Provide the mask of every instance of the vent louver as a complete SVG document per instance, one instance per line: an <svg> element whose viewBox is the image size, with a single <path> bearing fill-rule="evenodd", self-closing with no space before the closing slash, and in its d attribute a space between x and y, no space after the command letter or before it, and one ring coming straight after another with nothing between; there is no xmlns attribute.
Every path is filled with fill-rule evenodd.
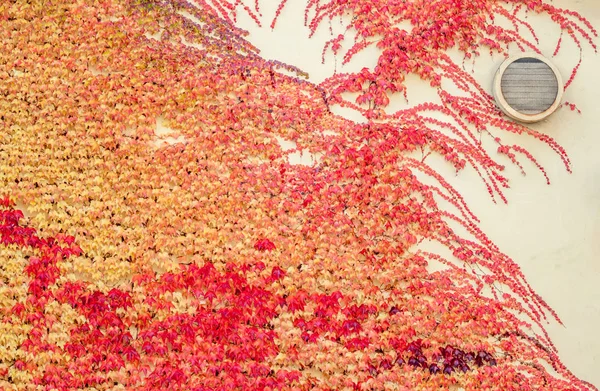
<svg viewBox="0 0 600 391"><path fill-rule="evenodd" d="M494 82L494 94L497 104L505 114L516 120L529 123L543 120L555 111L560 104L563 92L563 86L560 74L554 65L542 56L535 53L529 53L509 58L502 63L496 74Z"/></svg>

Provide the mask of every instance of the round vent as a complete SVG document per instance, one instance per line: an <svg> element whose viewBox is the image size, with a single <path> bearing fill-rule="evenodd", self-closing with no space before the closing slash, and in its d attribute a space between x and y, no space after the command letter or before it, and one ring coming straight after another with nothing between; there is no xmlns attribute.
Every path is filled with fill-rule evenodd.
<svg viewBox="0 0 600 391"><path fill-rule="evenodd" d="M509 58L502 63L496 74L494 82L494 94L497 104L506 115L521 122L536 122L544 119L554 112L558 107L563 93L563 85L561 76L556 67L545 58L535 53L529 53Z"/></svg>

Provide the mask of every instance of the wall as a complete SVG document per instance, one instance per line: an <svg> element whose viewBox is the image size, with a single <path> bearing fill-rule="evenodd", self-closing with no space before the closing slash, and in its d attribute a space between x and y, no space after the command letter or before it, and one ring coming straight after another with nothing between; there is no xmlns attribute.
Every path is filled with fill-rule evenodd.
<svg viewBox="0 0 600 391"><path fill-rule="evenodd" d="M480 220L483 231L520 265L533 287L558 313L564 323L564 327L552 322L547 326L563 361L578 376L600 387L600 288L598 284L600 276L600 154L596 150L600 144L600 80L597 73L600 68L600 57L588 46L584 46L583 60L578 77L565 92L564 100L578 104L582 114L563 108L548 119L531 127L553 137L566 149L572 162L573 173L569 174L556 154L541 142L523 137L514 137L515 142L526 147L546 169L552 183L548 186L540 172L531 164L523 162L528 175L524 176L507 161L507 171L512 188L507 191L508 204L493 204L477 175L467 169L456 176L444 163L432 162L465 197ZM286 62L309 72L311 81L318 82L337 71L350 71L375 65L377 51L364 51L347 67L341 67L331 54L327 55L325 64L321 64L322 46L329 36L326 26L308 40L309 29L303 26L304 2L288 2L274 31L268 28L275 10L263 9L263 28L256 27L252 21L240 14L238 24L251 32L250 39L261 50L264 57ZM539 30L542 52L551 58L560 30L544 17L531 16L527 19ZM553 5L578 11L600 29L600 0L555 0ZM503 58L484 55L474 65L474 76L490 93L493 75ZM579 55L576 45L564 43L561 51L552 61L558 66L566 80ZM409 79L409 105L435 98L435 92L415 79ZM406 105L401 99L391 103L397 108ZM332 28L339 30L335 20Z"/></svg>

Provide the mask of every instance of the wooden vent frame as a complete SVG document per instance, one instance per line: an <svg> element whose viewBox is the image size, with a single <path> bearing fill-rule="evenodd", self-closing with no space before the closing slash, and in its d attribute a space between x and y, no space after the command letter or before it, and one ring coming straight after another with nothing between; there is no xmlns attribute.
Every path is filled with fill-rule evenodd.
<svg viewBox="0 0 600 391"><path fill-rule="evenodd" d="M538 122L548 117L559 107L564 91L563 83L560 73L556 67L544 57L536 53L524 53L519 55L510 57L502 63L496 73L494 80L493 92L496 103L505 114L518 121L528 123Z"/></svg>

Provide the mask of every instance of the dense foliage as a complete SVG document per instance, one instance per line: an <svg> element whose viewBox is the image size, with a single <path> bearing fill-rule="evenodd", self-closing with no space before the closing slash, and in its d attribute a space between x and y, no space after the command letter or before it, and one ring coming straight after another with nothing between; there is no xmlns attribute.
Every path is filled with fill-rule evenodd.
<svg viewBox="0 0 600 391"><path fill-rule="evenodd" d="M259 4L228 1L143 0L3 1L0 6L0 190L4 195L0 219L0 387L7 390L138 389L150 390L379 389L591 390L595 387L575 377L561 362L543 326L547 316L558 317L526 281L518 266L485 236L461 195L414 152L440 154L458 170L470 165L479 173L491 196L505 199L501 189L509 185L500 165L480 143L480 135L497 133L498 151L518 164L517 153L536 161L522 146L502 144L501 132L529 134L548 144L571 169L565 151L547 136L504 119L487 92L444 52L456 47L468 58L485 49L505 53L508 45L538 50L518 32L531 27L518 16L519 9L546 14L578 45L597 34L587 21L571 11L557 9L541 1L445 0L362 0L308 1L306 23L313 31L324 21L341 15L348 23L348 33L334 38L325 49L341 55L342 41L353 38L356 45L342 55L346 61L376 38L382 53L376 68L355 74L336 74L318 86L305 80L302 71L282 63L263 60L234 23L239 9L261 22ZM391 113L386 110L391 94L404 93L407 74L417 74L437 90L441 101ZM353 108L364 115L366 123L356 123L331 113L334 104ZM442 243L454 256L444 257L418 249L424 240ZM302 150L319 157L313 166L291 164L288 156ZM512 29L494 25L494 15L502 15L514 23ZM435 178L438 185L426 185L415 176L417 171ZM449 224L458 221L471 237L460 237ZM465 93L457 95L443 87L448 80ZM296 149L282 150L279 139L294 141ZM428 272L430 262L444 264L442 271ZM414 26L410 32L395 26L404 20ZM427 114L432 112L448 116L448 123ZM447 201L453 210L439 208L439 200ZM168 133L155 132L166 124Z"/></svg>

